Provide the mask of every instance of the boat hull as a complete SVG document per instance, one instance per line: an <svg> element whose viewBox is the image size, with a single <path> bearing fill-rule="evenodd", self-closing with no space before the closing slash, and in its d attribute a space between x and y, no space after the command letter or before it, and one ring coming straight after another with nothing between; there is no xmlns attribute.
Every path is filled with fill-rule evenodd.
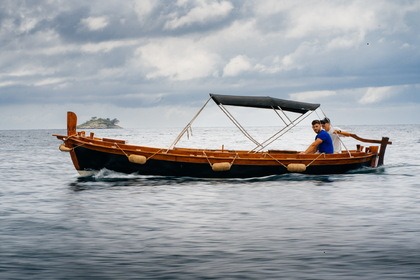
<svg viewBox="0 0 420 280"><path fill-rule="evenodd" d="M208 163L184 162L154 159L148 159L145 164L137 164L129 161L126 155L122 154L116 154L94 150L82 147L79 147L74 150L74 157L76 161L76 168L80 171L98 171L102 169L106 169L127 174L154 175L163 176L186 177L209 178L243 178L262 177L274 175L280 175L291 172L286 167L276 162L273 164L232 164L229 170L223 171L214 171ZM339 174L364 167L369 167L372 161L368 158L362 161L345 164L313 164L308 166L305 171L298 173L319 175L324 174Z"/></svg>

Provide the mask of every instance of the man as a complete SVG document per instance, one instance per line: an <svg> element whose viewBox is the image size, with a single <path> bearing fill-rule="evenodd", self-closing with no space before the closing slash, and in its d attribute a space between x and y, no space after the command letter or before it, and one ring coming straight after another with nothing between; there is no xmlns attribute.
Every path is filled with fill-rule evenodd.
<svg viewBox="0 0 420 280"><path fill-rule="evenodd" d="M322 129L321 123L320 120L313 120L312 123L312 128L317 135L316 134L315 141L301 154L309 154L318 152L321 153L330 154L334 153L334 150L331 137L326 131Z"/></svg>
<svg viewBox="0 0 420 280"><path fill-rule="evenodd" d="M338 134L345 136L349 136L351 134L349 133L340 129L340 128L331 126L331 123L329 118L325 117L321 122L322 128L329 134L333 141L334 153L341 153L341 149L342 150L340 137Z"/></svg>

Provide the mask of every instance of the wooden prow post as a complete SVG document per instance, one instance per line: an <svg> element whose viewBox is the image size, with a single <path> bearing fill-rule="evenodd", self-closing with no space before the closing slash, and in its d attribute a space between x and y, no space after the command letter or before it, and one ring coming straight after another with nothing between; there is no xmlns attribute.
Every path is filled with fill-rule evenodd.
<svg viewBox="0 0 420 280"><path fill-rule="evenodd" d="M76 134L77 120L77 115L73 112L69 112L71 111L67 112L67 136L75 135Z"/></svg>
<svg viewBox="0 0 420 280"><path fill-rule="evenodd" d="M392 142L389 142L389 138L387 137L382 137L380 148L379 155L378 166L382 166L384 163L385 149L386 151L387 144L392 144Z"/></svg>

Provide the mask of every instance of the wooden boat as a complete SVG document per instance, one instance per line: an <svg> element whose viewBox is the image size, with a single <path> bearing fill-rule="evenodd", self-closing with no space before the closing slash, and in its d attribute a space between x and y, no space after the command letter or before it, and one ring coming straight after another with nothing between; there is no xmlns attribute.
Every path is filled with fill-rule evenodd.
<svg viewBox="0 0 420 280"><path fill-rule="evenodd" d="M375 168L383 165L386 147L391 143L388 137L383 137L379 140L365 139L353 134L349 135L360 142L371 143L366 148L358 144L356 149L334 154L302 154L297 151L281 150L267 150L266 147L279 138L317 109L321 104L292 101L269 97L220 95L210 94L210 98L181 132L169 148L160 148L128 144L125 140L95 137L93 131L88 134L83 131L77 131L77 115L72 112L67 112L67 135L52 135L63 141L59 149L64 152L69 152L74 166L81 176L91 175L99 170L104 169L130 174L135 173L143 175L182 176L205 178L242 178L259 177L289 173L320 174L338 174L365 167ZM247 150L204 149L190 148L180 148L175 146L183 136L190 129L193 122L210 100L214 101L247 138L256 144L255 149ZM227 109L228 106L234 106L249 107L274 110L285 125L282 129L263 142L256 141L237 121Z"/></svg>

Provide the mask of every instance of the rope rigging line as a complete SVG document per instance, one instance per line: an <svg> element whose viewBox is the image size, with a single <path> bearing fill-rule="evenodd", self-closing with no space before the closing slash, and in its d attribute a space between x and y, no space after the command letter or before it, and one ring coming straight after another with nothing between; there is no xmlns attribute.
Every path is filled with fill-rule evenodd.
<svg viewBox="0 0 420 280"><path fill-rule="evenodd" d="M208 157L208 156L204 150L203 151L202 150L203 154L208 162L211 167L213 165L210 161ZM234 162L239 156L238 153L236 153L234 158L233 159L230 163L232 166Z"/></svg>
<svg viewBox="0 0 420 280"><path fill-rule="evenodd" d="M288 169L288 166L287 166L278 160L268 153L264 153L264 155L268 155L270 157L278 163L287 169ZM306 168L313 164L317 159L323 155L324 155L324 159L325 157L325 153L322 153L320 154L313 160L308 164L307 165L301 164L305 166L305 168ZM293 165L291 164L290 164L288 165Z"/></svg>
<svg viewBox="0 0 420 280"><path fill-rule="evenodd" d="M120 149L126 157L130 157L129 156L118 144L119 143L114 142L114 143L116 146L116 147ZM148 160L155 156L155 155L159 153L164 149L160 149L158 150L150 156L145 159ZM134 153L133 155L135 155Z"/></svg>
<svg viewBox="0 0 420 280"><path fill-rule="evenodd" d="M69 149L73 150L77 148L85 145L87 143L82 143L82 144L74 146L75 147L73 147ZM65 141L69 140L71 138L77 137L77 134L72 134L74 135L71 135L65 139Z"/></svg>
<svg viewBox="0 0 420 280"><path fill-rule="evenodd" d="M287 166L278 160L268 153L264 153L264 155L268 155L270 157L278 163L280 164L287 169Z"/></svg>
<svg viewBox="0 0 420 280"><path fill-rule="evenodd" d="M114 142L114 143L116 146L116 147L120 149L126 157L130 157L129 156L118 144L119 143Z"/></svg>
<svg viewBox="0 0 420 280"><path fill-rule="evenodd" d="M321 156L324 155L324 159L325 157L325 153L322 153L320 154L313 160L307 165L305 166L308 167L314 162Z"/></svg>

